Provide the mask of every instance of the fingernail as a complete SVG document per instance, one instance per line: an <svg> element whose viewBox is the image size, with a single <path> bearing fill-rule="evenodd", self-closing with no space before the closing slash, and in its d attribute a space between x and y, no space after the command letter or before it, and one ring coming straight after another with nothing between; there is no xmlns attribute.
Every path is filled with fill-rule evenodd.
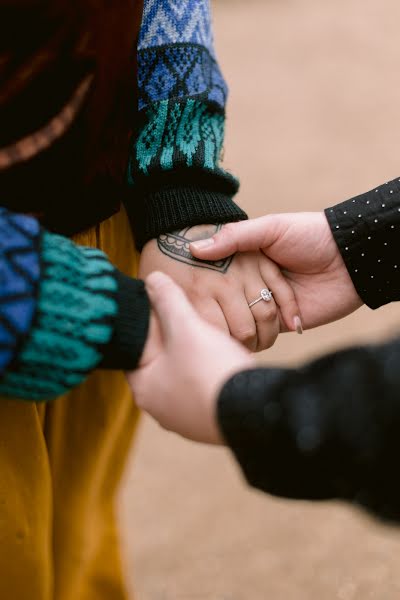
<svg viewBox="0 0 400 600"><path fill-rule="evenodd" d="M199 240L191 243L190 246L191 247L197 250L205 249L205 248L209 247L214 244L214 239L212 238L206 238L208 239Z"/></svg>
<svg viewBox="0 0 400 600"><path fill-rule="evenodd" d="M295 316L293 320L295 331L296 329L297 334L299 334L299 335L303 334L303 329L302 322L299 316Z"/></svg>

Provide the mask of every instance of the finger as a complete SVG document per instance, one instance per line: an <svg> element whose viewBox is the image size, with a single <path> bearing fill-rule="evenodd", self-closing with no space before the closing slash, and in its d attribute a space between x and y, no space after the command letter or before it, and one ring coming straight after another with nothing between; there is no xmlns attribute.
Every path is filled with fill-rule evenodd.
<svg viewBox="0 0 400 600"><path fill-rule="evenodd" d="M255 304L250 308L255 322L257 333L257 344L256 351L258 351L271 347L275 342L280 330L280 324L277 306L272 296L270 301L261 300ZM261 290L266 288L265 282L260 277L257 282L252 281L251 285L246 286L246 297L249 304L261 296Z"/></svg>
<svg viewBox="0 0 400 600"><path fill-rule="evenodd" d="M274 321L257 321L256 323L258 344L255 352L259 352L268 349L274 345L279 335L280 331L280 322L278 317Z"/></svg>
<svg viewBox="0 0 400 600"><path fill-rule="evenodd" d="M276 220L271 216L267 215L256 219L234 223L228 223L217 233L213 237L203 240L199 240L190 244L190 250L194 256L201 259L214 260L224 258L240 251L244 251L257 250L261 248L265 248L274 243L279 238L279 230L276 226Z"/></svg>
<svg viewBox="0 0 400 600"><path fill-rule="evenodd" d="M218 297L218 301L227 323L230 335L254 353L257 347L257 330L254 318L248 305L244 291L238 291L237 295L226 292L221 292Z"/></svg>
<svg viewBox="0 0 400 600"><path fill-rule="evenodd" d="M182 331L182 326L185 326L192 321L198 319L198 316L182 290L170 277L163 273L159 272L152 272L146 279L146 287L152 306L158 317L163 335L166 338L173 336L174 332ZM177 329L177 323L181 325Z"/></svg>
<svg viewBox="0 0 400 600"><path fill-rule="evenodd" d="M295 331L302 333L301 317L299 308L293 288L277 265L272 261L266 257L262 257L259 264L260 272L265 283L268 288L273 291L273 296L282 318L282 331Z"/></svg>
<svg viewBox="0 0 400 600"><path fill-rule="evenodd" d="M229 335L230 331L229 330L228 324L223 311L220 305L217 300L213 299L209 299L208 301L204 299L193 299L193 305L200 316L210 324L216 327L220 330Z"/></svg>

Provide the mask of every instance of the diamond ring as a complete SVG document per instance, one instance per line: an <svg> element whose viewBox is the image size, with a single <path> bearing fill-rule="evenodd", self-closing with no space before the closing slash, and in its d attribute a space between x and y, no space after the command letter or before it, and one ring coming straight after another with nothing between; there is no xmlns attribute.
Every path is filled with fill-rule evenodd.
<svg viewBox="0 0 400 600"><path fill-rule="evenodd" d="M271 291L267 288L261 290L260 295L257 299L253 301L248 305L249 307L250 308L260 301L270 302L273 298L273 295Z"/></svg>

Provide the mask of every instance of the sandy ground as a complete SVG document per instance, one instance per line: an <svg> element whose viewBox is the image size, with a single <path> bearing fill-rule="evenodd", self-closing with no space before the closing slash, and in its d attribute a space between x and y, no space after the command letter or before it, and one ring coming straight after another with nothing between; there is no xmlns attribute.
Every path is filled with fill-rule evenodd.
<svg viewBox="0 0 400 600"><path fill-rule="evenodd" d="M254 216L270 211L315 210L369 189L400 174L400 45L398 31L400 12L398 0L220 0L215 3L215 19L218 54L231 89L225 164L242 178L241 204ZM332 503L316 505L271 499L247 488L227 451L196 446L160 430L154 423L144 419L135 454L127 474L121 497L121 515L128 579L137 600L394 600L400 598L400 533L375 523L348 507ZM373 312L364 309L344 321L301 336L283 335L274 348L260 358L265 363L296 363L325 350L356 341L387 336L399 323L399 308L392 306Z"/></svg>

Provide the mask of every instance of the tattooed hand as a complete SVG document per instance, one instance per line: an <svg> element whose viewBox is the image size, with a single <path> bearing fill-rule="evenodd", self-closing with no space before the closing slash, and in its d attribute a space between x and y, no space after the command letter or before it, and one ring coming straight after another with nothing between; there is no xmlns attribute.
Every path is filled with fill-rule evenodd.
<svg viewBox="0 0 400 600"><path fill-rule="evenodd" d="M162 271L171 276L185 291L192 303L203 318L229 333L252 351L257 351L270 347L275 341L280 330L295 330L294 318L298 313L295 297L290 286L283 277L276 265L261 252L240 253L225 259L214 261L197 259L190 253L189 246L191 242L210 237L220 229L220 225L197 225L162 235L146 244L141 257L139 276L144 279L151 271ZM260 296L260 291L267 287L273 291L274 299L269 302L259 302L250 309L248 304Z"/></svg>
<svg viewBox="0 0 400 600"><path fill-rule="evenodd" d="M196 259L191 253L189 247L190 243L211 237L220 231L222 227L221 225L211 225L209 226L201 226L187 227L179 231L175 231L169 234L163 234L158 237L158 246L161 251L168 256L174 259L189 265L221 272L225 273L228 269L232 261L233 256L214 261Z"/></svg>

